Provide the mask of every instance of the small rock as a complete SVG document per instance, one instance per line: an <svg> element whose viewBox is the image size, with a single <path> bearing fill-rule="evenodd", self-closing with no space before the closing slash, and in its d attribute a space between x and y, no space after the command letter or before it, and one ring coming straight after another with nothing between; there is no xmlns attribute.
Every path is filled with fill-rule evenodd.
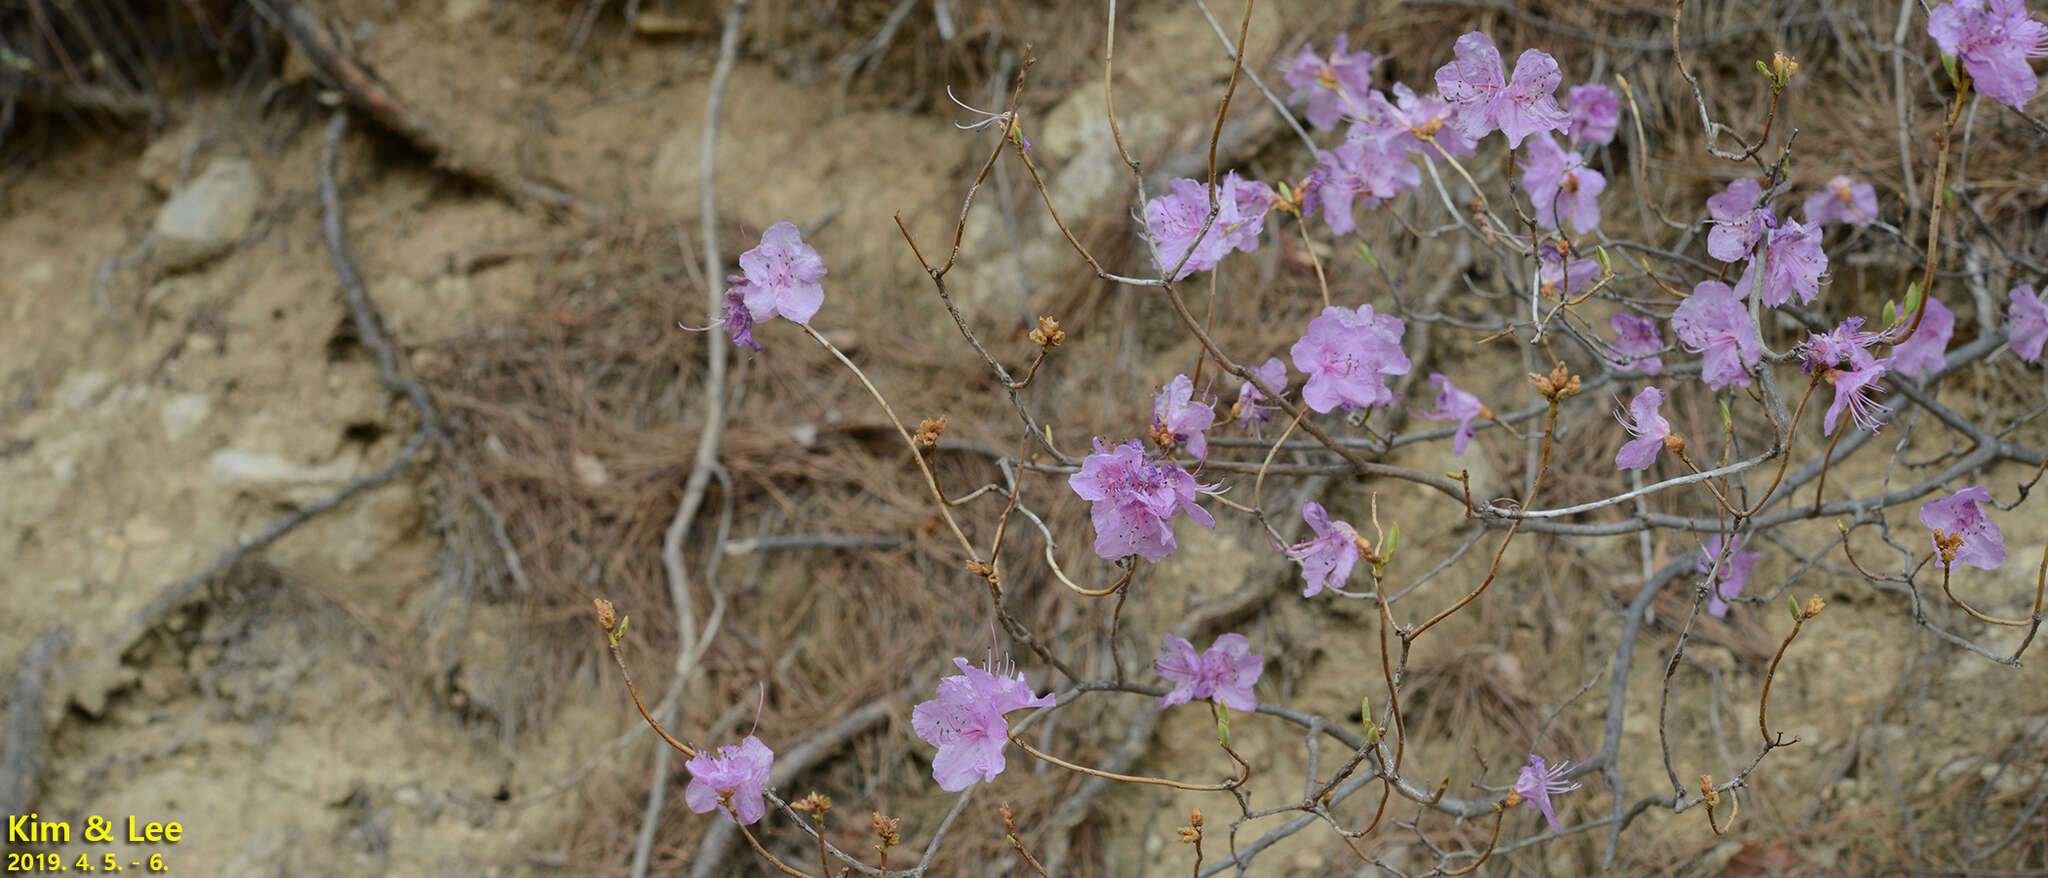
<svg viewBox="0 0 2048 878"><path fill-rule="evenodd" d="M105 371L93 370L69 376L58 388L55 395L58 402L65 407L75 411L85 409L98 401L104 390L113 382L113 375Z"/></svg>
<svg viewBox="0 0 2048 878"><path fill-rule="evenodd" d="M245 159L222 156L211 161L204 172L170 197L158 214L154 227L155 247L152 261L168 271L197 266L231 249L251 229L264 188L254 166Z"/></svg>
<svg viewBox="0 0 2048 878"><path fill-rule="evenodd" d="M358 461L348 454L319 467L302 466L277 456L227 447L212 454L211 465L217 481L229 487L246 489L268 498L295 503L311 502L351 478Z"/></svg>
<svg viewBox="0 0 2048 878"><path fill-rule="evenodd" d="M167 401L160 412L165 438L175 440L186 437L210 415L211 401L205 394L192 393L178 395Z"/></svg>
<svg viewBox="0 0 2048 878"><path fill-rule="evenodd" d="M602 462L587 454L577 453L572 456L572 468L579 480L589 487L601 487L609 482L609 474Z"/></svg>

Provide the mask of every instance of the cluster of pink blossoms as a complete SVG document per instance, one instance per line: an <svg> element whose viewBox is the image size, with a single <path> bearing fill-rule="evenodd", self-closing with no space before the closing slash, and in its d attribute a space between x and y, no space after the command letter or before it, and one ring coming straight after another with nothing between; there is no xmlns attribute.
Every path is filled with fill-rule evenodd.
<svg viewBox="0 0 2048 878"><path fill-rule="evenodd" d="M1956 57L1979 91L2001 103L2016 108L2022 107L2036 92L2039 83L2028 59L2048 56L2048 25L2031 19L2022 0L1959 0L1933 8L1928 17L1927 31L1944 54Z"/></svg>
<svg viewBox="0 0 2048 878"><path fill-rule="evenodd" d="M933 765L933 776L943 790L956 793L979 781L992 780L1005 769L1004 748L1008 741L1009 727L1005 714L1018 709L1055 706L1054 695L1034 696L1024 674L1002 666L979 667L958 656L953 662L962 673L943 678L938 684L935 698L913 706L912 727L918 737L938 749Z"/></svg>
<svg viewBox="0 0 2048 878"><path fill-rule="evenodd" d="M1264 183L1242 180L1233 170L1216 186L1216 214L1211 220L1210 187L1193 179L1179 178L1169 181L1169 194L1148 201L1145 211L1145 221L1157 249L1158 269L1163 272L1178 267L1171 279L1179 281L1195 271L1211 270L1232 251L1253 252L1259 245L1266 215L1273 203L1274 191Z"/></svg>
<svg viewBox="0 0 2048 878"><path fill-rule="evenodd" d="M1084 459L1080 470L1069 477L1069 485L1079 497L1091 501L1091 519L1097 534L1093 549L1105 560L1117 560L1134 555L1151 562L1161 561L1177 549L1171 520L1182 512L1205 528L1214 526L1214 518L1196 503L1199 494L1212 490L1199 485L1193 475L1169 459L1147 460L1140 441L1133 439L1109 449L1097 438L1094 453Z"/></svg>

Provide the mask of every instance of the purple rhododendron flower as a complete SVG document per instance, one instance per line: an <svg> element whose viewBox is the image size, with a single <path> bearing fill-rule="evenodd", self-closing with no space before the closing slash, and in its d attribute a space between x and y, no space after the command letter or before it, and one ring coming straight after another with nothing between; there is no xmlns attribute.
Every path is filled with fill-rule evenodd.
<svg viewBox="0 0 2048 878"><path fill-rule="evenodd" d="M1023 673L1001 668L989 669L973 666L964 658L956 657L953 662L963 673L942 678L937 687L935 698L913 706L913 729L920 739L939 748L933 763L933 776L943 790L956 793L979 781L993 780L1005 767L1004 749L1010 729L1004 714L1023 708L1055 706L1055 696L1051 693L1035 698Z"/></svg>
<svg viewBox="0 0 2048 878"><path fill-rule="evenodd" d="M1978 505L1992 503L1992 498L1986 487L1969 486L1948 497L1924 503L1919 512L1919 520L1932 531L1951 536L1960 536L1963 540L1955 555L1955 559L1984 570L1996 570L2005 561L2005 549L1999 527L1988 519Z"/></svg>
<svg viewBox="0 0 2048 878"><path fill-rule="evenodd" d="M2036 294L2032 285L2021 284L2009 291L2009 342L2012 349L2022 360L2031 363L2041 360L2044 344L2048 344L2048 306Z"/></svg>
<svg viewBox="0 0 2048 878"><path fill-rule="evenodd" d="M1208 699L1236 711L1249 713L1256 710L1257 702L1252 690L1262 671L1265 658L1249 652L1249 640L1241 634L1227 633L1218 637L1212 646L1198 654L1187 639L1169 634L1164 637L1165 646L1155 659L1153 667L1160 676L1174 683L1175 687L1160 700L1161 710L1195 700Z"/></svg>
<svg viewBox="0 0 2048 878"><path fill-rule="evenodd" d="M1568 216L1577 232L1589 232L1599 224L1601 216L1598 198L1607 183L1603 174L1585 167L1583 158L1577 153L1561 149L1550 134L1538 132L1529 142L1528 159L1521 184L1532 200L1538 224L1547 229L1559 229L1560 214Z"/></svg>
<svg viewBox="0 0 2048 878"><path fill-rule="evenodd" d="M1556 815L1550 797L1579 789L1581 784L1564 782L1562 778L1568 771L1570 763L1561 763L1555 767L1550 767L1540 755L1531 754L1529 764L1520 768L1518 778L1511 789L1542 814L1554 832L1563 832L1563 827Z"/></svg>
<svg viewBox="0 0 2048 878"><path fill-rule="evenodd" d="M1462 456L1476 430L1472 425L1473 419L1492 416L1490 411L1476 396L1456 386L1445 376L1439 373L1432 373L1428 379L1438 392L1435 402L1438 411L1422 413L1423 418L1434 421L1458 421L1458 426L1454 434L1453 449L1455 456Z"/></svg>
<svg viewBox="0 0 2048 878"><path fill-rule="evenodd" d="M1084 459L1081 470L1069 477L1070 486L1079 496L1091 502L1091 519L1097 533L1094 547L1099 556L1112 562L1135 554L1149 562L1159 562L1178 548L1170 519L1182 511L1204 528L1214 527L1214 518L1196 503L1198 495L1207 491L1190 474L1170 460L1147 461L1139 440L1132 439L1109 450L1097 438L1096 452Z"/></svg>
<svg viewBox="0 0 2048 878"><path fill-rule="evenodd" d="M1579 291L1601 275L1602 270L1597 260L1589 257L1565 254L1555 239L1543 241L1539 246L1539 282L1545 294L1562 297L1571 295Z"/></svg>
<svg viewBox="0 0 2048 878"><path fill-rule="evenodd" d="M1616 411L1615 418L1636 438L1624 444L1614 458L1617 469L1644 470L1653 464L1659 451L1666 449L1666 439L1672 434L1668 421L1661 416L1660 408L1666 397L1664 392L1654 387L1646 387L1631 400L1627 417Z"/></svg>
<svg viewBox="0 0 2048 878"><path fill-rule="evenodd" d="M1953 312L1931 296L1926 300L1920 324L1911 336L1894 348L1891 358L1891 369L1901 374L1912 376L1930 374L1940 370L1945 364L1944 354L1953 334L1955 318Z"/></svg>
<svg viewBox="0 0 2048 878"><path fill-rule="evenodd" d="M1193 401L1194 389L1191 379L1182 373L1163 387L1161 392L1154 395L1153 437L1164 447L1170 444L1182 444L1190 455L1198 459L1206 458L1206 432L1214 423L1214 414L1211 403Z"/></svg>
<svg viewBox="0 0 2048 878"><path fill-rule="evenodd" d="M1687 350L1704 355L1703 378L1710 388L1718 390L1730 386L1749 386L1750 372L1758 366L1762 353L1755 326L1742 302L1727 285L1716 281L1705 281L1696 285L1693 294L1674 311L1671 322L1674 333Z"/></svg>
<svg viewBox="0 0 2048 878"><path fill-rule="evenodd" d="M1313 126L1321 131L1334 129L1344 114L1355 112L1371 89L1373 77L1372 68L1383 59L1367 51L1347 52L1347 35L1340 33L1335 37L1332 51L1327 58L1315 52L1312 43L1304 45L1299 53L1287 66L1283 81L1294 88L1290 103L1307 102L1306 117Z"/></svg>
<svg viewBox="0 0 2048 878"><path fill-rule="evenodd" d="M1169 194L1152 199L1146 205L1145 218L1163 264L1158 266L1161 272L1177 264L1181 267L1172 279L1180 280L1195 271L1212 269L1233 249L1249 252L1256 249L1273 191L1263 183L1242 181L1233 170L1218 185L1218 212L1205 235L1200 233L1209 213L1208 186L1192 179L1179 178L1169 181Z"/></svg>
<svg viewBox="0 0 2048 878"><path fill-rule="evenodd" d="M1316 151L1317 163L1308 182L1303 207L1306 212L1318 212L1334 234L1350 234L1356 227L1353 215L1354 199L1363 198L1363 206L1368 209L1376 207L1383 201L1420 186L1420 169L1409 160L1407 150L1393 140L1360 137L1350 139L1331 150Z"/></svg>
<svg viewBox="0 0 2048 878"><path fill-rule="evenodd" d="M1270 409L1263 404L1267 398L1251 381L1244 381L1241 386L1238 397L1232 408L1232 413L1242 429L1256 432L1257 425L1270 420ZM1278 357L1271 357L1263 364L1250 370L1262 381L1277 391L1283 391L1287 382L1287 372L1285 364Z"/></svg>
<svg viewBox="0 0 2048 878"><path fill-rule="evenodd" d="M1301 564L1306 585L1303 597L1313 597L1327 587L1342 587L1362 553L1361 540L1355 529L1347 522L1330 520L1323 506L1315 501L1305 501L1302 506L1303 519L1317 536L1304 542L1287 547L1284 552L1288 559Z"/></svg>
<svg viewBox="0 0 2048 878"><path fill-rule="evenodd" d="M1890 359L1877 359L1868 349L1882 336L1875 333L1862 333L1863 318L1851 317L1826 334L1812 334L1800 349L1805 359L1801 370L1808 374L1820 373L1835 390L1835 397L1823 420L1824 435L1832 435L1844 410L1849 412L1858 426L1876 432L1881 425L1878 414L1889 409L1872 401L1868 396L1890 365Z"/></svg>
<svg viewBox="0 0 2048 878"><path fill-rule="evenodd" d="M1375 315L1369 304L1353 309L1328 307L1309 324L1306 334L1290 348L1294 366L1309 376L1301 397L1309 408L1323 414L1339 408L1354 409L1391 405L1396 397L1386 385L1386 376L1407 374L1411 363L1399 344L1406 327L1400 319L1387 315Z"/></svg>
<svg viewBox="0 0 2048 878"><path fill-rule="evenodd" d="M1768 208L1759 206L1763 189L1754 179L1742 178L1731 182L1724 192L1708 198L1707 205L1713 223L1708 235L1708 252L1715 258L1725 262L1734 262L1747 257L1774 220Z"/></svg>
<svg viewBox="0 0 2048 878"><path fill-rule="evenodd" d="M1833 222L1840 222L1859 227L1867 227L1876 221L1878 208L1875 191L1869 183L1856 181L1846 176L1836 176L1830 180L1825 188L1810 195L1803 204L1808 224L1818 226Z"/></svg>
<svg viewBox="0 0 2048 878"><path fill-rule="evenodd" d="M1661 357L1653 356L1663 350L1664 346L1657 323L1653 320L1626 314L1615 314L1610 320L1610 328L1617 334L1612 346L1616 352L1634 358L1623 361L1611 361L1610 366L1621 371L1632 371L1651 376L1662 374Z"/></svg>
<svg viewBox="0 0 2048 878"><path fill-rule="evenodd" d="M1717 618L1725 617L1730 608L1730 600L1742 593L1747 579L1756 564L1764 555L1759 552L1741 552L1742 538L1737 536L1726 549L1730 556L1724 561L1720 561L1724 550L1722 535L1716 534L1707 540L1696 562L1696 569L1702 576L1714 571L1717 560L1720 566L1715 575L1715 586L1708 596L1707 611Z"/></svg>
<svg viewBox="0 0 2048 878"><path fill-rule="evenodd" d="M823 294L820 282L828 272L816 250L801 241L798 228L790 222L779 222L765 229L757 246L740 254L738 261L747 281L743 299L755 322L783 317L797 323L807 323L822 306Z"/></svg>
<svg viewBox="0 0 2048 878"><path fill-rule="evenodd" d="M1928 32L1943 53L1958 58L1980 92L2014 108L2022 107L2035 92L2039 84L2028 59L2048 55L2048 26L2031 19L2022 0L1958 0L1933 9L1928 18Z"/></svg>
<svg viewBox="0 0 2048 878"><path fill-rule="evenodd" d="M1433 160L1438 156L1437 146L1454 157L1468 157L1476 154L1476 140L1455 124L1456 110L1438 95L1420 96L1405 84L1397 83L1392 86L1394 98L1392 102L1376 90L1366 97L1365 113L1349 136L1363 136L1396 143Z"/></svg>
<svg viewBox="0 0 2048 878"><path fill-rule="evenodd" d="M721 801L729 802L732 810L728 817L736 817L738 823L749 826L764 817L763 788L769 777L774 755L756 736L749 735L738 744L721 746L715 751L701 750L684 764L692 779L684 791L685 802L692 812L701 814L719 810Z"/></svg>
<svg viewBox="0 0 2048 878"><path fill-rule="evenodd" d="M1517 148L1531 132L1563 130L1570 121L1570 114L1558 105L1553 95L1561 82L1561 72L1554 57L1532 48L1519 55L1512 77L1505 76L1500 55L1489 35L1475 31L1462 35L1454 45L1454 60L1435 71L1435 80L1444 99L1457 108L1457 124L1475 140L1497 129L1505 134L1511 148Z"/></svg>
<svg viewBox="0 0 2048 878"><path fill-rule="evenodd" d="M736 346L758 351L763 349L755 340L752 333L753 319L751 311L745 304L746 280L742 275L729 275L727 279L727 288L724 301L724 315L721 324L730 333L732 341Z"/></svg>
<svg viewBox="0 0 2048 878"><path fill-rule="evenodd" d="M1818 296L1820 277L1827 267L1827 258L1822 249L1820 227L1804 225L1795 220L1787 220L1781 225L1766 232L1766 243L1759 258L1750 259L1734 288L1738 297L1745 298L1755 291L1760 263L1764 263L1763 282L1759 293L1764 304L1775 307L1783 304L1796 294L1803 306Z"/></svg>
<svg viewBox="0 0 2048 878"><path fill-rule="evenodd" d="M1567 104L1570 115L1568 134L1575 143L1601 145L1611 143L1617 131L1619 118L1619 102L1612 89L1602 84L1590 83L1573 86L1570 90Z"/></svg>

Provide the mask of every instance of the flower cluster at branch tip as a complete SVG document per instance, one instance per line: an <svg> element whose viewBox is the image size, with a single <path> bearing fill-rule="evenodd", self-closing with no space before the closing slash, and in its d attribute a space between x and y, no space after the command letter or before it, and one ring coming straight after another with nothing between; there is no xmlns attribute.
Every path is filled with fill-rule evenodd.
<svg viewBox="0 0 2048 878"><path fill-rule="evenodd" d="M1233 250L1249 253L1257 249L1267 213L1273 203L1274 191L1264 183L1243 180L1232 170L1217 186L1217 215L1210 221L1209 186L1191 179L1179 177L1168 182L1169 194L1152 199L1146 204L1145 219L1156 246L1162 272L1179 265L1179 271L1170 279L1179 281L1195 271L1211 270ZM1204 222L1209 221L1208 230L1203 232Z"/></svg>
<svg viewBox="0 0 2048 878"><path fill-rule="evenodd" d="M1703 281L1695 286L1693 294L1676 308L1670 321L1674 333L1690 352L1704 354L1702 377L1710 388L1717 390L1730 386L1749 386L1752 372L1759 366L1762 354L1755 324L1741 301L1727 285L1716 281Z"/></svg>
<svg viewBox="0 0 2048 878"><path fill-rule="evenodd" d="M1491 411L1474 395L1456 386L1445 376L1439 373L1432 373L1428 379L1438 392L1435 402L1437 411L1420 413L1422 417L1434 421L1457 421L1458 425L1453 438L1453 454L1461 457L1476 430L1472 425L1473 419L1493 417Z"/></svg>
<svg viewBox="0 0 2048 878"><path fill-rule="evenodd" d="M1362 205L1369 210L1383 201L1420 186L1421 172L1408 158L1405 150L1392 141L1353 137L1331 150L1318 150L1316 165L1305 188L1303 211L1318 214L1334 234L1348 234L1355 230L1354 200L1363 198Z"/></svg>
<svg viewBox="0 0 2048 878"><path fill-rule="evenodd" d="M1263 669L1265 657L1250 653L1248 638L1240 634L1227 633L1218 637L1211 647L1198 653L1187 639L1170 634L1165 636L1163 648L1153 663L1154 670L1163 678L1174 683L1174 688L1161 698L1161 710L1195 700L1207 699L1236 711L1249 712L1256 710L1257 702L1252 690Z"/></svg>
<svg viewBox="0 0 2048 878"><path fill-rule="evenodd" d="M1748 577L1756 564L1764 555L1759 552L1742 552L1743 539L1738 536L1724 546L1724 536L1717 534L1707 539L1696 561L1696 569L1702 576L1714 572L1714 584L1707 600L1707 611L1716 618L1725 617L1730 608L1730 600L1742 593ZM1724 551L1728 557L1723 560Z"/></svg>
<svg viewBox="0 0 2048 878"><path fill-rule="evenodd" d="M1760 256L1750 259L1734 288L1739 297L1746 298L1753 293L1760 295L1763 303L1774 307L1784 304L1796 293L1802 305L1809 303L1819 294L1820 280L1828 264L1821 240L1821 230L1818 226L1802 224L1793 219L1765 230Z"/></svg>
<svg viewBox="0 0 2048 878"><path fill-rule="evenodd" d="M1634 372L1653 377L1663 371L1661 358L1655 355L1665 347L1656 321L1627 314L1615 314L1610 319L1609 326L1617 334L1612 346L1616 353L1632 358L1609 363L1617 371Z"/></svg>
<svg viewBox="0 0 2048 878"><path fill-rule="evenodd" d="M1095 452L1083 460L1081 470L1069 476L1069 485L1081 498L1091 501L1091 519L1097 533L1094 547L1099 557L1112 561L1135 555L1153 563L1162 560L1178 548L1170 519L1182 511L1203 527L1214 527L1214 518L1196 503L1199 494L1212 490L1200 486L1194 477L1171 460L1147 461L1140 442L1134 438L1111 449L1096 439Z"/></svg>
<svg viewBox="0 0 2048 878"><path fill-rule="evenodd" d="M1400 319L1387 315L1376 315L1369 304L1353 309L1330 306L1310 322L1305 335L1292 346L1290 353L1295 367L1309 376L1301 394L1304 404L1318 413L1385 406L1397 401L1394 393L1386 385L1386 377L1406 374L1412 366L1400 343L1406 327Z"/></svg>
<svg viewBox="0 0 2048 878"><path fill-rule="evenodd" d="M1214 423L1213 403L1195 401L1192 380L1182 373L1165 385L1160 393L1154 394L1154 410L1151 436L1158 446L1170 452L1174 445L1184 446L1189 454L1198 459L1206 458L1206 432Z"/></svg>
<svg viewBox="0 0 2048 878"><path fill-rule="evenodd" d="M1570 766L1569 761L1551 768L1540 755L1530 754L1530 764L1520 767L1517 779L1511 791L1540 811L1554 832L1563 832L1563 826L1556 815L1551 797L1579 789L1581 784L1562 781Z"/></svg>
<svg viewBox="0 0 2048 878"><path fill-rule="evenodd" d="M1349 107L1360 106L1371 89L1373 80L1372 68L1383 59L1367 51L1347 52L1348 36L1341 33L1335 36L1331 53L1326 57L1315 52L1312 44L1304 44L1299 54L1287 65L1283 80L1294 89L1289 103L1307 103L1306 115L1311 124L1319 130L1333 130Z"/></svg>
<svg viewBox="0 0 2048 878"><path fill-rule="evenodd" d="M1231 415L1236 418L1241 429L1256 432L1259 425L1268 421L1272 414L1265 404L1267 398L1250 380L1241 383L1238 397L1232 406ZM1262 381L1277 392L1284 391L1287 383L1287 372L1285 364L1278 357L1272 357L1258 367L1251 367L1251 371Z"/></svg>
<svg viewBox="0 0 2048 878"><path fill-rule="evenodd" d="M939 749L933 761L933 776L943 790L956 793L979 781L992 780L1005 769L1004 749L1010 728L1004 715L1017 709L1055 706L1055 695L1034 696L1024 674L1006 667L976 667L960 656L953 659L961 674L944 677L938 684L935 698L913 706L912 726L919 738Z"/></svg>
<svg viewBox="0 0 2048 878"><path fill-rule="evenodd" d="M1454 60L1436 70L1435 80L1444 99L1457 108L1455 123L1475 140L1498 129L1507 137L1510 147L1518 148L1526 137L1536 132L1564 130L1571 121L1571 115L1557 104L1554 94L1563 77L1554 57L1535 49L1525 50L1518 58L1511 78L1505 74L1499 51L1489 36L1476 31L1463 34L1454 44Z"/></svg>
<svg viewBox="0 0 2048 878"><path fill-rule="evenodd" d="M2042 357L2044 344L2048 344L2048 305L2036 294L2033 285L2022 284L2008 291L2009 342L2013 352L2028 363L2039 362Z"/></svg>
<svg viewBox="0 0 2048 878"><path fill-rule="evenodd" d="M1830 180L1825 188L1810 195L1803 205L1808 224L1816 226L1837 222L1859 227L1867 227L1877 220L1877 201L1874 189L1869 183L1854 180L1846 176L1836 176Z"/></svg>
<svg viewBox="0 0 2048 878"><path fill-rule="evenodd" d="M1929 14L1927 30L1943 53L1957 58L1980 92L2009 107L2020 108L2033 96L2039 84L2028 59L2048 56L2048 25L2031 19L2022 0L1958 0L1934 8Z"/></svg>
<svg viewBox="0 0 2048 878"><path fill-rule="evenodd" d="M1672 432L1669 423L1660 413L1660 408L1666 397L1664 392L1654 387L1645 387L1629 403L1627 417L1617 410L1615 417L1636 438L1624 444L1616 454L1614 461L1617 468L1627 470L1645 470L1653 464L1659 451L1669 449L1675 454L1684 452L1683 438Z"/></svg>
<svg viewBox="0 0 2048 878"><path fill-rule="evenodd" d="M1989 490L1981 486L1969 486L1949 496L1922 504L1918 518L1931 532L1931 539L1944 565L1959 561L1984 570L1994 570L2003 565L2005 554L2002 532L1978 506L1993 503Z"/></svg>
<svg viewBox="0 0 2048 878"><path fill-rule="evenodd" d="M1944 355L1953 333L1955 317L1952 311L1936 299L1930 297L1925 300L1920 326L1906 339L1893 348L1890 365L1891 370L1907 376L1928 375L1940 370L1945 364ZM1911 312L1901 315L1902 320L1911 321Z"/></svg>
<svg viewBox="0 0 2048 878"><path fill-rule="evenodd" d="M1848 412L1859 427L1875 432L1881 427L1880 414L1890 409L1874 402L1868 395L1879 388L1876 383L1890 367L1890 359L1877 359L1868 348L1881 338L1881 334L1861 332L1863 318L1851 316L1829 332L1812 334L1799 350L1803 357L1802 370L1808 374L1820 374L1834 389L1834 398L1824 417L1823 435L1833 435L1843 412Z"/></svg>
<svg viewBox="0 0 2048 878"><path fill-rule="evenodd" d="M692 779L684 791L685 802L692 812L702 814L721 809L721 802L730 804L731 812L727 815L743 825L758 822L765 814L763 788L769 776L775 754L755 736L749 735L736 745L723 745L715 751L703 750L684 764Z"/></svg>
<svg viewBox="0 0 2048 878"><path fill-rule="evenodd" d="M1605 145L1611 143L1617 131L1619 119L1619 102L1612 89L1602 84L1590 83L1570 87L1567 105L1571 118L1568 127L1569 136L1576 144Z"/></svg>
<svg viewBox="0 0 2048 878"><path fill-rule="evenodd" d="M1312 539L1285 548L1284 553L1288 559L1301 564L1306 585L1303 597L1313 597L1327 587L1343 587L1356 563L1369 547L1367 543L1348 522L1331 520L1323 506L1315 501L1305 501L1302 506L1303 519L1315 535Z"/></svg>
<svg viewBox="0 0 2048 878"><path fill-rule="evenodd" d="M1546 229L1559 230L1562 220L1568 218L1577 232L1589 232L1599 225L1601 214L1598 198L1606 186L1605 175L1585 167L1583 158L1578 153L1562 149L1550 134L1538 132L1528 143L1528 157L1521 185L1531 199L1538 224Z"/></svg>

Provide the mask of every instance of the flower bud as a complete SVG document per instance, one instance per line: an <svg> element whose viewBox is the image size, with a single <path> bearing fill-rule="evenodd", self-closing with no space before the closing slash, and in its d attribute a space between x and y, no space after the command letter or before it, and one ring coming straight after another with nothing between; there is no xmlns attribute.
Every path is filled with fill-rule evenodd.
<svg viewBox="0 0 2048 878"><path fill-rule="evenodd" d="M946 419L943 415L936 419L922 419L914 440L920 447L931 448L935 447L946 428Z"/></svg>
<svg viewBox="0 0 2048 878"><path fill-rule="evenodd" d="M1813 595L1806 604L1803 610L1803 618L1810 619L1819 615L1827 607L1825 602L1819 595Z"/></svg>

